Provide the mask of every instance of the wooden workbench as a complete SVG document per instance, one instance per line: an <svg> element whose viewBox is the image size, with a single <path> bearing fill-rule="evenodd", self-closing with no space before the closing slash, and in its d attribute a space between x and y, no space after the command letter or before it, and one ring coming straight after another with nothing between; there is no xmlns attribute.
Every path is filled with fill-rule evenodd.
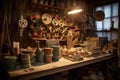
<svg viewBox="0 0 120 80"><path fill-rule="evenodd" d="M96 57L84 58L83 60L79 61L73 61L75 62L65 59L66 58L61 58L59 61L50 63L47 63L43 65L37 66L33 66L29 69L25 69L13 71L10 71L9 74L12 79L19 80L28 80L36 78L41 77L52 74L60 72L67 70L68 70L84 66L94 63L95 63L105 60L112 58L113 58L113 55L111 54L104 54Z"/></svg>

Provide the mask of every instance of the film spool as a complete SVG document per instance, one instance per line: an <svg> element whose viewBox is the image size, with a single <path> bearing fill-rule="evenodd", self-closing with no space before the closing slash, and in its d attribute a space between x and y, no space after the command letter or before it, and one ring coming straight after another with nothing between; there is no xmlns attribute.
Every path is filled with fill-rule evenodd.
<svg viewBox="0 0 120 80"><path fill-rule="evenodd" d="M43 56L45 57L45 63L50 63L54 61L52 60L53 56L52 53L51 55L47 55Z"/></svg>
<svg viewBox="0 0 120 80"><path fill-rule="evenodd" d="M60 47L58 46L52 46L53 50L53 56L59 56L60 54Z"/></svg>
<svg viewBox="0 0 120 80"><path fill-rule="evenodd" d="M22 51L23 54L29 54L30 55L31 65L34 64L35 64L35 52L33 51Z"/></svg>
<svg viewBox="0 0 120 80"><path fill-rule="evenodd" d="M60 57L61 56L53 56L53 61L59 61Z"/></svg>
<svg viewBox="0 0 120 80"><path fill-rule="evenodd" d="M16 68L17 57L15 56L5 56L4 59L4 64L6 68L6 69L11 70L17 69Z"/></svg>
<svg viewBox="0 0 120 80"><path fill-rule="evenodd" d="M44 51L45 55L51 55L53 52L53 48L44 48Z"/></svg>
<svg viewBox="0 0 120 80"><path fill-rule="evenodd" d="M53 50L53 61L58 61L60 57L60 47L58 46L52 46Z"/></svg>
<svg viewBox="0 0 120 80"><path fill-rule="evenodd" d="M45 59L46 64L47 63L51 63L52 62L53 52L53 48L44 48L44 53L45 57L44 55Z"/></svg>
<svg viewBox="0 0 120 80"><path fill-rule="evenodd" d="M28 54L22 53L21 56L21 67L23 68L27 68L31 67L31 63L30 54Z"/></svg>

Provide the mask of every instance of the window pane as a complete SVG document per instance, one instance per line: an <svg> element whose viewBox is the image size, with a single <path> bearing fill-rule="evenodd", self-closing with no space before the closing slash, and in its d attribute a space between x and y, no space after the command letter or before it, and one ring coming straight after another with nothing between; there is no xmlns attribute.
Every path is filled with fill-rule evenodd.
<svg viewBox="0 0 120 80"><path fill-rule="evenodd" d="M110 17L111 17L111 6L109 5L108 5L104 6L104 8L105 18Z"/></svg>
<svg viewBox="0 0 120 80"><path fill-rule="evenodd" d="M97 30L102 30L102 21L96 21L96 26Z"/></svg>
<svg viewBox="0 0 120 80"><path fill-rule="evenodd" d="M112 18L112 21L114 21L114 28L118 29L118 17L114 17L116 18Z"/></svg>
<svg viewBox="0 0 120 80"><path fill-rule="evenodd" d="M111 38L112 36L112 40L117 39L118 39L118 33L117 32L113 32Z"/></svg>
<svg viewBox="0 0 120 80"><path fill-rule="evenodd" d="M96 32L97 36L99 37L103 37L103 36L102 32Z"/></svg>
<svg viewBox="0 0 120 80"><path fill-rule="evenodd" d="M117 32L113 32L112 34L109 32L96 32L97 36L100 37L107 37L110 42L111 38L113 41L113 39L117 39L118 37L118 36Z"/></svg>
<svg viewBox="0 0 120 80"><path fill-rule="evenodd" d="M112 6L112 16L118 16L118 3L114 3Z"/></svg>
<svg viewBox="0 0 120 80"><path fill-rule="evenodd" d="M110 42L111 35L110 37L110 32L106 32L106 36L104 37L107 37Z"/></svg>
<svg viewBox="0 0 120 80"><path fill-rule="evenodd" d="M109 30L111 26L110 18L106 19L104 19L104 30Z"/></svg>
<svg viewBox="0 0 120 80"><path fill-rule="evenodd" d="M97 6L96 11L102 10L103 12L103 8L102 7L98 7Z"/></svg>

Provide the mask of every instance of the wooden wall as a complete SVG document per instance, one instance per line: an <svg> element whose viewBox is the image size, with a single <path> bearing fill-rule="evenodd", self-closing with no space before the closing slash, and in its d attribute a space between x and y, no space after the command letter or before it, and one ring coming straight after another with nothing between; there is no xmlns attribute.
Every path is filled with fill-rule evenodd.
<svg viewBox="0 0 120 80"><path fill-rule="evenodd" d="M19 32L18 20L20 19L21 14L27 19L29 16L32 4L31 6L30 3L31 5L31 0L0 0L0 13L1 11L0 16L1 14L0 19L0 35L1 33L2 35L3 22L5 11L6 13L8 26L10 34L10 38L11 42L16 41L20 41ZM28 33L28 29L26 28L25 28L23 33L22 42L22 47L33 46L35 46L34 41L27 36L29 35L25 35ZM81 4L83 8L85 8L86 11L88 11L88 13L92 13L92 11L88 8L92 8L89 6L88 5L90 1L83 2L85 1L83 0L81 0L81 3L83 4ZM70 0L72 1L74 0ZM66 5L65 7L67 7ZM1 39L1 35L0 36ZM2 44L1 42L0 44ZM68 1L69 3L69 0Z"/></svg>
<svg viewBox="0 0 120 80"><path fill-rule="evenodd" d="M109 4L114 2L118 2L118 0L94 0L95 4L93 5L98 6Z"/></svg>
<svg viewBox="0 0 120 80"><path fill-rule="evenodd" d="M7 18L7 22L10 34L10 38L11 42L16 41L20 41L19 32L18 20L20 19L21 14L27 19L29 16L32 4L31 6L30 3L31 5L31 0L0 0L0 45L2 44L1 41L2 30L3 26L3 22L5 14L6 13ZM107 4L115 1L119 1L117 0L81 0L80 1L84 3L82 4L81 4L87 13L92 14L93 14L94 10L93 10L95 6L97 6ZM29 35L25 35L28 33L28 29L26 28L25 28L23 37L22 42L22 47L33 46L35 46L34 41L27 36ZM118 47L118 53L120 56L120 30L119 28L119 32ZM69 2L65 4L68 6L65 6L69 8L70 5L71 7L71 3L68 1L74 1L72 0L66 0ZM120 4L119 6L119 17L120 15ZM119 19L119 26L120 24L120 17ZM119 27L120 29L120 26Z"/></svg>
<svg viewBox="0 0 120 80"><path fill-rule="evenodd" d="M1 38L3 26L4 16L7 16L7 21L6 21L8 25L6 26L8 26L10 38L11 42L16 41L20 41L19 31L18 20L19 20L21 15L25 16L23 17L27 19L29 16L29 8L31 1L32 0L0 0L0 13L1 11L0 16L1 14L0 19L0 38ZM24 43L23 46L27 45L30 40L25 39L26 35L23 35L23 39ZM27 27L24 31L24 33L27 33ZM4 43L0 43L1 44L2 44ZM5 34L4 36L6 36Z"/></svg>

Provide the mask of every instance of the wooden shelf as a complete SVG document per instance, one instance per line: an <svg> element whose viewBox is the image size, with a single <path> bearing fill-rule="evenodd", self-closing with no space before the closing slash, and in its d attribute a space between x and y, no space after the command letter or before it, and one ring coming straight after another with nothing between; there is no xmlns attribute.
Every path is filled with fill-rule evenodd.
<svg viewBox="0 0 120 80"><path fill-rule="evenodd" d="M48 40L45 38L31 38L34 40ZM58 39L56 40L62 41L66 41L66 39Z"/></svg>
<svg viewBox="0 0 120 80"><path fill-rule="evenodd" d="M60 11L64 11L64 9L62 8L49 5L42 4L38 3L32 3L32 7L33 9L37 8L35 9L39 8L43 10L47 10L56 12Z"/></svg>
<svg viewBox="0 0 120 80"><path fill-rule="evenodd" d="M34 40L47 40L44 38L31 38Z"/></svg>

